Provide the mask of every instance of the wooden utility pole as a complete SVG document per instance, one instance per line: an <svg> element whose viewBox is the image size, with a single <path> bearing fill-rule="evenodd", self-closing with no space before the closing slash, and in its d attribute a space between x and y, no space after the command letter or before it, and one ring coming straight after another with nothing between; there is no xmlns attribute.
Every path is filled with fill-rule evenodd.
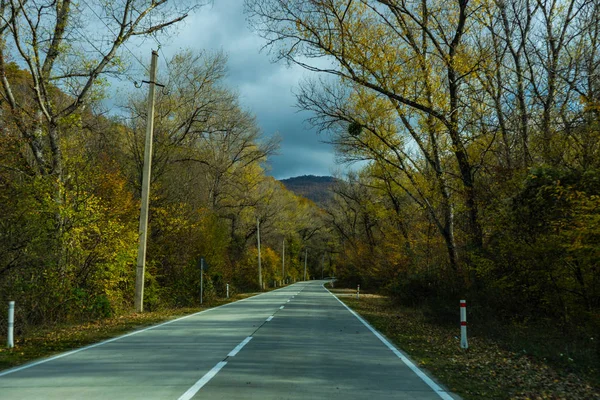
<svg viewBox="0 0 600 400"><path fill-rule="evenodd" d="M282 250L282 279L285 284L285 238L283 238L282 243L283 243Z"/></svg>
<svg viewBox="0 0 600 400"><path fill-rule="evenodd" d="M148 219L149 198L152 154L153 131L154 119L155 87L156 73L158 54L156 51L152 51L148 99L147 122L142 183L140 222L139 225L139 243L137 261L136 275L135 298L134 303L136 312L143 312L144 281Z"/></svg>
<svg viewBox="0 0 600 400"><path fill-rule="evenodd" d="M307 248L305 248L305 255L304 272L304 281L306 281L307 277Z"/></svg>
<svg viewBox="0 0 600 400"><path fill-rule="evenodd" d="M258 254L258 268L259 284L261 291L263 288L262 277L261 262L260 233L260 221L258 217L257 218L257 234Z"/></svg>
<svg viewBox="0 0 600 400"><path fill-rule="evenodd" d="M203 280L204 262L204 258L201 258L201 276L200 295L200 303L202 306L203 302Z"/></svg>
<svg viewBox="0 0 600 400"><path fill-rule="evenodd" d="M322 271L322 275L321 279L325 278L324 277L324 267L325 253L323 253L321 263Z"/></svg>

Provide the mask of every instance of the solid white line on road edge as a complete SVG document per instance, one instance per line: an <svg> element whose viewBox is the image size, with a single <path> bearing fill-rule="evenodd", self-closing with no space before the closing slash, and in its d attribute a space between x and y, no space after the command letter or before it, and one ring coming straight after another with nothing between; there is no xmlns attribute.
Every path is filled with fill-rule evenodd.
<svg viewBox="0 0 600 400"><path fill-rule="evenodd" d="M284 308L283 304L281 307L280 305L280 309L283 309Z"/></svg>
<svg viewBox="0 0 600 400"><path fill-rule="evenodd" d="M359 315L344 303L336 296L323 286L328 292L363 324L384 344L399 358L421 379L437 394L444 400L453 400L453 397L449 395L449 394L422 371L411 361L405 356L381 334Z"/></svg>
<svg viewBox="0 0 600 400"><path fill-rule="evenodd" d="M229 353L227 357L233 357L253 338L250 336L245 339Z"/></svg>
<svg viewBox="0 0 600 400"><path fill-rule="evenodd" d="M266 321L269 322L273 319L273 316L269 316Z"/></svg>
<svg viewBox="0 0 600 400"><path fill-rule="evenodd" d="M191 387L182 395L177 400L189 400L221 370L228 362L222 361L217 364L207 373Z"/></svg>
<svg viewBox="0 0 600 400"><path fill-rule="evenodd" d="M263 293L253 296L215 307L204 310L175 319L132 332L90 345L51 357L43 359L17 367L0 372L0 377L36 366L42 364L78 353L87 350L97 347L144 332L150 330L164 326L214 310L224 307L230 306L237 303L247 301L263 295L269 294L278 291L287 289L289 287L283 287L272 291Z"/></svg>

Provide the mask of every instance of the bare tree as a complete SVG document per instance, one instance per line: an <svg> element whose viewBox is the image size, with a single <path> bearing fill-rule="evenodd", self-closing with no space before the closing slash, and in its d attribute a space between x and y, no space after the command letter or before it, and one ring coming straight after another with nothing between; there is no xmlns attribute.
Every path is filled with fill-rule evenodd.
<svg viewBox="0 0 600 400"><path fill-rule="evenodd" d="M259 204L271 204L272 193L264 178L261 164L278 149L279 138L275 135L264 139L253 115L241 108L236 94L224 86L223 80L226 75L226 57L221 53L196 53L186 50L174 56L168 63L168 74L161 78L168 90L160 93L157 99L155 118L155 133L154 180L157 184L156 192L164 202L183 202L195 209L206 208L230 223L232 237L240 236L241 230L244 243L255 233L255 218L249 218L246 214L260 208ZM136 96L131 99L127 108L131 114L130 149L136 160L135 184L139 186L141 181L144 128L146 109L143 96ZM268 223L275 209L267 207L260 213L262 222Z"/></svg>
<svg viewBox="0 0 600 400"><path fill-rule="evenodd" d="M188 13L201 5L203 1L177 1L109 0L99 5L87 0L76 2L69 0L54 1L2 0L0 4L0 77L2 81L0 96L10 109L9 117L29 147L35 172L42 175L55 175L60 182L63 178L63 160L61 138L61 130L70 116L79 111L95 100L100 93L102 75L122 73L123 60L127 58L123 52L125 43L134 37L146 37L166 30L184 19ZM12 81L7 69L11 62L25 66L28 74L25 94L16 91L19 82ZM68 96L58 96L56 88L60 90Z"/></svg>

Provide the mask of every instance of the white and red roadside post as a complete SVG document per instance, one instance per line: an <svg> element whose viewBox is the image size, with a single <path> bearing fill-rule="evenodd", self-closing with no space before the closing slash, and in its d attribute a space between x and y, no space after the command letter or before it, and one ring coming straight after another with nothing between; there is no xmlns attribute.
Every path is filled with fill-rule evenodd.
<svg viewBox="0 0 600 400"><path fill-rule="evenodd" d="M360 285L357 285L357 287L356 298L359 299L360 293Z"/></svg>
<svg viewBox="0 0 600 400"><path fill-rule="evenodd" d="M460 344L462 349L468 349L467 330L466 307L466 300L460 300L460 313L461 337Z"/></svg>

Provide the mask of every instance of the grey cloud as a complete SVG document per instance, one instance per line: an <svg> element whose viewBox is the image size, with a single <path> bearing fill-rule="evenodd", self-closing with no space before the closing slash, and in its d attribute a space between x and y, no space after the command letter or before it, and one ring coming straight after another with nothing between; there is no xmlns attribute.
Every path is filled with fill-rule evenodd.
<svg viewBox="0 0 600 400"><path fill-rule="evenodd" d="M278 133L282 139L279 154L268 160L271 167L270 174L279 179L305 174L328 175L335 169L334 155L332 147L322 143L315 131L310 129L304 121L308 114L297 112L292 90L307 72L298 67L289 68L282 64L274 64L270 62L269 55L259 51L264 44L263 40L250 31L243 13L243 0L215 0L213 6L204 7L187 18L174 36L163 42L160 54L163 58L173 56L179 49L188 48L199 50L216 51L223 50L228 56L228 66L229 74L227 85L238 92L243 107L256 115L258 123L265 135L269 136ZM145 42L131 50L150 54L150 48L157 44Z"/></svg>

